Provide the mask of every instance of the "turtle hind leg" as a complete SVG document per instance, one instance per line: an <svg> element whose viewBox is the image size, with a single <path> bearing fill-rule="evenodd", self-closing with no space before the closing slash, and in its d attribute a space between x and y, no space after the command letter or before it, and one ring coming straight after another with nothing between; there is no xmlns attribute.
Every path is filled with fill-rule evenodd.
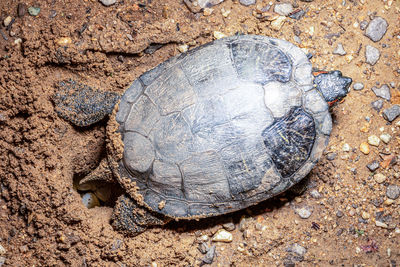
<svg viewBox="0 0 400 267"><path fill-rule="evenodd" d="M111 92L96 90L88 86L74 81L70 79L70 80L60 82L56 85L56 89L52 99L55 105L55 110L58 115L66 120L67 120L78 126L89 126L103 119L106 115L111 114L113 109L119 98L118 94Z"/></svg>
<svg viewBox="0 0 400 267"><path fill-rule="evenodd" d="M163 225L169 221L168 219L162 216L150 211L143 207L138 206L134 200L126 194L123 194L118 200L113 212L112 219L112 224L116 230L132 236L135 236L143 232L150 226Z"/></svg>

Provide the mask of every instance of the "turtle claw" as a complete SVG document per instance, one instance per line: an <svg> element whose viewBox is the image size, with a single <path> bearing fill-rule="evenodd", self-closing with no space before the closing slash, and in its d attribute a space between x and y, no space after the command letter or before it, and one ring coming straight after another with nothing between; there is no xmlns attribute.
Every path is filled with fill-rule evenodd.
<svg viewBox="0 0 400 267"><path fill-rule="evenodd" d="M145 231L148 226L163 225L168 221L159 215L137 205L135 201L125 194L119 197L112 216L113 225L115 229L128 235L135 236Z"/></svg>
<svg viewBox="0 0 400 267"><path fill-rule="evenodd" d="M59 116L69 121L78 126L89 126L103 119L107 115L111 113L115 105L119 99L119 95L115 93L96 90L86 85L74 81L71 79L69 80L59 82L52 99L55 104L55 110Z"/></svg>

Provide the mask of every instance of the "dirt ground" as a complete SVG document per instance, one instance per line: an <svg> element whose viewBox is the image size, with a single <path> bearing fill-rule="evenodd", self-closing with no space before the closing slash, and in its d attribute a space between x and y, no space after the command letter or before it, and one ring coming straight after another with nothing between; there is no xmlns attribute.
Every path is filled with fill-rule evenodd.
<svg viewBox="0 0 400 267"><path fill-rule="evenodd" d="M15 266L201 266L206 256L197 248L217 246L211 266L398 266L400 262L400 198L392 200L386 196L390 185L400 185L398 161L400 156L398 119L390 123L369 105L378 98L370 88L390 84L392 99L384 102L382 110L400 102L400 4L398 0L297 1L294 5L306 13L299 19L286 18L282 25L273 26L274 14L256 12L271 2L258 0L256 5L244 6L237 1L227 0L209 10L195 14L180 0L119 1L109 8L94 0L54 0L32 1L1 0L0 5L0 193L0 246L0 265ZM97 88L120 93L137 77L170 57L180 53L179 46L185 44L192 48L215 39L216 31L228 35L239 33L257 34L301 42L300 46L313 56L311 60L315 68L327 70L339 69L353 80L364 84L364 90L351 90L345 101L333 109L334 127L326 153L300 188L305 192L284 194L243 211L215 218L186 222L174 222L162 227L153 228L136 237L125 236L113 230L109 222L114 204L112 200L99 207L88 209L82 203L82 194L75 189L74 182L95 168L104 155L106 119L88 128L76 127L56 115L51 98L57 82L70 78ZM375 16L383 17L389 25L383 40L372 42L359 27L363 20L369 21ZM234 222L233 242L214 242L209 239L228 222ZM380 136L383 132L391 135L390 142L369 147L369 154L360 152L360 145L372 135ZM379 60L373 67L365 62L365 45L372 45L382 52ZM373 173L365 166L375 159L382 165ZM347 54L343 56L331 53L341 42ZM308 219L301 218L297 213L300 208L313 212ZM40 7L40 12L35 16L28 13L28 7ZM383 174L385 179L377 182L376 173Z"/></svg>

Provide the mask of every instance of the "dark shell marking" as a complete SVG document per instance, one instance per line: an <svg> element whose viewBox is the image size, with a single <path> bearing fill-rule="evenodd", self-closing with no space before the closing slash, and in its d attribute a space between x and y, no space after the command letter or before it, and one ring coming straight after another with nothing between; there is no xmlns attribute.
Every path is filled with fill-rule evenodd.
<svg viewBox="0 0 400 267"><path fill-rule="evenodd" d="M331 128L331 120L326 102L312 85L311 65L302 50L286 41L265 37L247 35L231 37L215 41L168 60L142 75L131 86L122 98L116 118L119 123L124 145L124 159L119 164L121 177L128 178L137 185L145 203L150 209L171 217L183 218L202 217L225 213L244 208L271 197L285 190L305 176L309 172L321 155L326 145Z"/></svg>

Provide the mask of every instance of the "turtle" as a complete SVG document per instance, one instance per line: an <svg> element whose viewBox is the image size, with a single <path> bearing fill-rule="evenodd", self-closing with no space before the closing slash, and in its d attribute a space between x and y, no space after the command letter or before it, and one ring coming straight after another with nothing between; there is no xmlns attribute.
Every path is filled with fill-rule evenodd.
<svg viewBox="0 0 400 267"><path fill-rule="evenodd" d="M80 182L99 181L117 181L124 190L115 205L111 221L115 229L134 236L141 233L151 226L163 225L171 220L197 219L230 213L259 203L283 192L304 178L319 160L328 143L332 127L331 107L348 94L352 78L344 77L340 71L314 71L309 59L302 49L287 41L261 35L236 35L212 41L171 58L139 76L125 91L121 97L114 93L97 90L72 81L63 81L58 85L53 98L57 114L79 126L91 125L108 115L107 130L107 155L98 166Z"/></svg>

